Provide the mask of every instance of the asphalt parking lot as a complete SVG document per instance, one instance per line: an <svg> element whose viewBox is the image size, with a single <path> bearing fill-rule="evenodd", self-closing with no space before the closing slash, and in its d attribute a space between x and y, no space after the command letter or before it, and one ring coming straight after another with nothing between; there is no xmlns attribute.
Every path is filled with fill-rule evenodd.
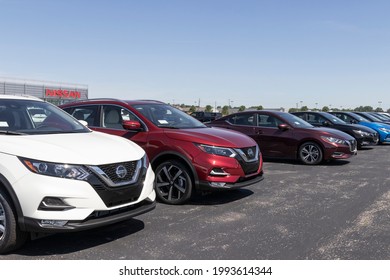
<svg viewBox="0 0 390 280"><path fill-rule="evenodd" d="M243 259L275 259L279 260L292 259L336 259L371 260L390 259L390 145L382 145L358 151L357 156L349 160L335 161L318 166L305 166L296 162L266 161L264 165L265 179L261 182L248 188L229 192L198 196L189 204L181 206L173 206L158 204L156 210L122 223L107 227L79 233L53 235L27 243L24 247L8 255L0 256L0 259L48 259L115 259L189 260L206 259L220 260Z"/></svg>

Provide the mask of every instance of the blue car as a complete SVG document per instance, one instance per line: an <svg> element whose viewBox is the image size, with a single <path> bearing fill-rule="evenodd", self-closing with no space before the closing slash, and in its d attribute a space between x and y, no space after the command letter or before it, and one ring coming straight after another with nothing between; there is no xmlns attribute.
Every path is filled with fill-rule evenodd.
<svg viewBox="0 0 390 280"><path fill-rule="evenodd" d="M390 143L390 125L383 123L376 122L372 122L361 116L355 113L349 112L328 112L343 120L348 123L351 123L363 125L373 129L378 132L379 136L379 143Z"/></svg>

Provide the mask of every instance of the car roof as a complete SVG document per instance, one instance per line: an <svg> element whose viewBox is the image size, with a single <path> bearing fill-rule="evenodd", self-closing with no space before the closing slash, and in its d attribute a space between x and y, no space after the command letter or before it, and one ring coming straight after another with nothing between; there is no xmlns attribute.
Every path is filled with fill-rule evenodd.
<svg viewBox="0 0 390 280"><path fill-rule="evenodd" d="M96 102L101 103L113 103L111 104L120 103L124 103L129 105L150 104L165 104L165 103L160 101L154 100L129 100L110 98L93 98L95 99L90 99L79 101L78 101L67 103L61 106L71 106L74 104L84 104L82 103L88 104Z"/></svg>
<svg viewBox="0 0 390 280"><path fill-rule="evenodd" d="M44 102L44 101L38 98L33 96L23 95L8 95L0 94L0 99L9 99L26 100L31 100L40 101Z"/></svg>

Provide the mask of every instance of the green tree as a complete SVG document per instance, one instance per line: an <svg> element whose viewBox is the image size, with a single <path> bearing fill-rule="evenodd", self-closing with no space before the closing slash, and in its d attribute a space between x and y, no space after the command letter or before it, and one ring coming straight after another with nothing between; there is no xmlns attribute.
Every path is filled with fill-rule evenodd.
<svg viewBox="0 0 390 280"><path fill-rule="evenodd" d="M264 109L262 105L260 105L255 108L258 110L263 110Z"/></svg>
<svg viewBox="0 0 390 280"><path fill-rule="evenodd" d="M296 108L290 108L288 111L290 113L297 112L300 110Z"/></svg>
<svg viewBox="0 0 390 280"><path fill-rule="evenodd" d="M307 106L302 106L300 110L301 111L308 111L309 110Z"/></svg>
<svg viewBox="0 0 390 280"><path fill-rule="evenodd" d="M238 110L239 111L241 111L239 112L245 111L246 107L243 105L241 105Z"/></svg>
<svg viewBox="0 0 390 280"><path fill-rule="evenodd" d="M212 106L210 105L206 105L205 110L205 112L212 112Z"/></svg>
<svg viewBox="0 0 390 280"><path fill-rule="evenodd" d="M192 105L189 110L190 113L196 112L196 107L193 105Z"/></svg>
<svg viewBox="0 0 390 280"><path fill-rule="evenodd" d="M228 115L229 113L229 106L225 105L224 107L223 105L222 111L222 115Z"/></svg>
<svg viewBox="0 0 390 280"><path fill-rule="evenodd" d="M375 110L375 112L383 112L383 109L379 107L378 106Z"/></svg>
<svg viewBox="0 0 390 280"><path fill-rule="evenodd" d="M324 106L322 109L323 112L329 112L330 110L331 109L327 106Z"/></svg>

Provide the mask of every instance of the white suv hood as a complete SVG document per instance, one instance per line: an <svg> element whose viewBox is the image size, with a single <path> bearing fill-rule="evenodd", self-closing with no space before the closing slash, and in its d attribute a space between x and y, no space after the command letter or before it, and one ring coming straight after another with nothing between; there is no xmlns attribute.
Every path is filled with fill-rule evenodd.
<svg viewBox="0 0 390 280"><path fill-rule="evenodd" d="M118 136L114 136L97 132L91 132L87 133L50 134L42 135L23 135L19 136L9 135L0 135L0 152L17 156L33 159L57 163L80 164L96 165L137 160L141 158L145 153L143 149L131 141Z"/></svg>

